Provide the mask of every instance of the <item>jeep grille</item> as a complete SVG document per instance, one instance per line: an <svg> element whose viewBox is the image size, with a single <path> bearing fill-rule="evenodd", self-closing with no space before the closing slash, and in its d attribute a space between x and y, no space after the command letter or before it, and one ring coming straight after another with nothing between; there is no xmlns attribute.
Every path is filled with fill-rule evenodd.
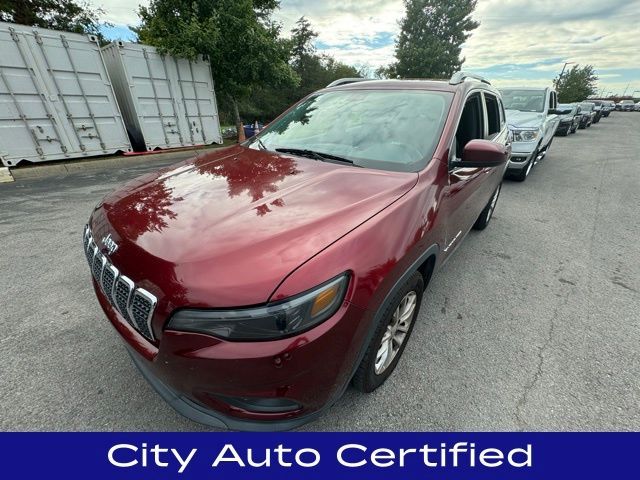
<svg viewBox="0 0 640 480"><path fill-rule="evenodd" d="M136 287L133 281L119 272L100 251L94 240L88 224L84 231L83 244L88 263L93 277L109 302L122 316L129 324L146 338L150 340L154 340L151 321L157 301L156 297L145 289Z"/></svg>

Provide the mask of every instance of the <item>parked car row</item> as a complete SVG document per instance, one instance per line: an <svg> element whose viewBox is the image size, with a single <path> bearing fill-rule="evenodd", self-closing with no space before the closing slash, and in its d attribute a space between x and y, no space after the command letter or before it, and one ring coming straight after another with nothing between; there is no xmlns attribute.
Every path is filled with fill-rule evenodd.
<svg viewBox="0 0 640 480"><path fill-rule="evenodd" d="M628 99L624 99L626 100L622 100L616 104L615 105L615 110L620 111L640 111L640 102L636 103L633 102L635 101Z"/></svg>

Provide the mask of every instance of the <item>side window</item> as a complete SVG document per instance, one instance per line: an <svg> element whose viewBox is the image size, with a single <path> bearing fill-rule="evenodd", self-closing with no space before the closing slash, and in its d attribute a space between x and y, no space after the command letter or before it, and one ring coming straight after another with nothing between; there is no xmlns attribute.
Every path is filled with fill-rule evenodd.
<svg viewBox="0 0 640 480"><path fill-rule="evenodd" d="M549 102L548 109L555 109L556 107L557 102L556 101L556 93L552 91L549 96Z"/></svg>
<svg viewBox="0 0 640 480"><path fill-rule="evenodd" d="M470 140L477 139L482 139L484 135L483 112L480 93L471 95L467 100L464 107L456 133L455 140L455 156L461 158L463 149Z"/></svg>
<svg viewBox="0 0 640 480"><path fill-rule="evenodd" d="M484 95L487 113L487 119L488 123L487 128L487 132L488 138L493 138L496 134L500 132L501 128L501 122L500 113L501 113L497 97L494 96L485 92Z"/></svg>

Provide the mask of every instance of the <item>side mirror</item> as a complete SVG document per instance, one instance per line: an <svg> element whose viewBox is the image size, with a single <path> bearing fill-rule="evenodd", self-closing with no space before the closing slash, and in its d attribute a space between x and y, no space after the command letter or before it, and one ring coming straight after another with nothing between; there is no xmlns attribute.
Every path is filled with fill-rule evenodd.
<svg viewBox="0 0 640 480"><path fill-rule="evenodd" d="M555 109L549 109L547 114L558 115L562 114L563 113L559 110Z"/></svg>
<svg viewBox="0 0 640 480"><path fill-rule="evenodd" d="M457 161L453 166L467 168L486 168L499 166L507 162L511 153L511 146L506 146L486 140L475 139L468 142L464 148L462 153L462 157L461 161Z"/></svg>

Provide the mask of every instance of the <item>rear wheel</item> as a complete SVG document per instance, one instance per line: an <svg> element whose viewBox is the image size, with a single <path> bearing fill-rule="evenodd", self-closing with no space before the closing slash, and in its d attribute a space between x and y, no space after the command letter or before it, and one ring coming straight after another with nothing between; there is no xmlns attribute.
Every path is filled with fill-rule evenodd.
<svg viewBox="0 0 640 480"><path fill-rule="evenodd" d="M405 348L414 326L419 311L424 289L424 281L422 275L416 271L393 297L385 309L380 323L377 327L363 359L356 372L352 381L355 388L366 393L372 392L385 382L395 368Z"/></svg>
<svg viewBox="0 0 640 480"><path fill-rule="evenodd" d="M479 230L484 230L490 221L494 212L499 196L501 189L501 183L497 188L489 201L474 224L472 229Z"/></svg>

